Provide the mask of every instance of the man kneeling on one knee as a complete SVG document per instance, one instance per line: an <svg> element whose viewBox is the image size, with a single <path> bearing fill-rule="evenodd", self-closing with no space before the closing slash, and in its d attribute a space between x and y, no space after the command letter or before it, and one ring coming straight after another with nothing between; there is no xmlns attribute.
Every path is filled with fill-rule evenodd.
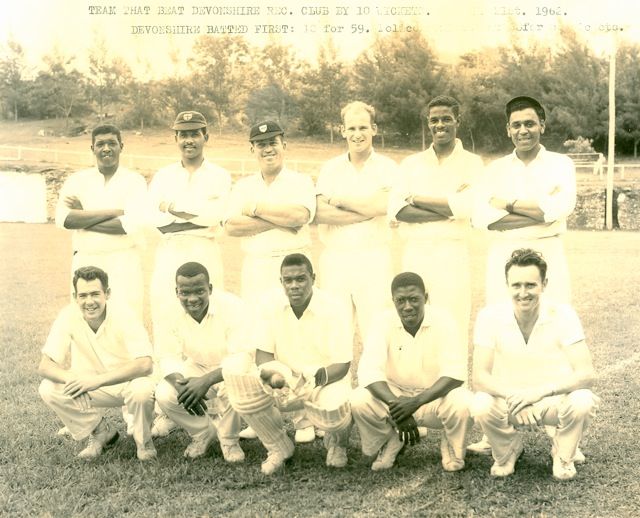
<svg viewBox="0 0 640 518"><path fill-rule="evenodd" d="M447 471L458 471L464 467L466 433L471 423L468 407L471 396L470 392L461 386L466 378L467 348L451 315L427 303L428 297L422 277L414 273L406 272L398 275L392 280L391 289L395 310L385 312L369 330L364 342L364 347L358 370L359 386L354 392L351 402L354 420L360 432L363 454L378 455L371 467L373 471L391 468L403 446L419 442L418 425L443 430L441 442L442 466Z"/></svg>
<svg viewBox="0 0 640 518"><path fill-rule="evenodd" d="M311 263L305 255L296 253L288 255L282 261L280 278L285 293L277 292L268 298L259 319L256 358L256 364L225 365L223 373L232 405L255 431L268 452L268 457L262 464L262 473L269 475L277 471L294 452L294 446L283 428L282 413L290 415L296 429L296 442L309 442L300 431L316 428L325 431L324 444L327 449L326 464L331 467L344 467L347 463L347 447L352 419L348 400L351 390L349 371L352 354L353 332L351 322L351 311L341 301L320 290L313 288L315 277Z"/></svg>
<svg viewBox="0 0 640 518"><path fill-rule="evenodd" d="M587 426L593 417L599 400L590 390L595 377L590 354L578 316L570 306L546 300L543 295L547 280L546 276L547 266L542 254L530 249L517 249L505 265L505 274L512 301L485 307L478 315L474 337L474 362L473 375L474 387L477 391L471 409L472 414L491 444L494 461L491 471L492 476L503 477L513 474L516 462L523 452L523 442L518 430L552 427L552 439L553 477L562 480L572 479L576 475L575 462L585 462L578 447Z"/></svg>

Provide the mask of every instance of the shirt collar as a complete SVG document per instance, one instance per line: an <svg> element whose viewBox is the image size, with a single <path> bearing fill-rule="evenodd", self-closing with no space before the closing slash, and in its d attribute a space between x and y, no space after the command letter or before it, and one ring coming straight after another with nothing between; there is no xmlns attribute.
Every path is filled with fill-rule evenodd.
<svg viewBox="0 0 640 518"><path fill-rule="evenodd" d="M312 295L309 304L305 310L300 318L302 318L305 314L309 313L313 314L317 313L317 309L319 304L318 298L317 289L313 289ZM295 316L292 309L288 299L283 292L281 303L282 310L291 314Z"/></svg>
<svg viewBox="0 0 640 518"><path fill-rule="evenodd" d="M539 160L544 160L545 155L547 152L546 148L541 144L540 143L540 148L536 156L530 163L530 164L535 162ZM510 155L512 161L515 162L520 163L524 165L524 163L519 158L516 153L516 149L514 147L514 149Z"/></svg>
<svg viewBox="0 0 640 518"><path fill-rule="evenodd" d="M451 154L444 159L445 161L454 156L460 153L464 150L462 143L460 139L456 138L454 148ZM428 158L438 164L438 157L437 157L433 143L425 151Z"/></svg>
<svg viewBox="0 0 640 518"><path fill-rule="evenodd" d="M375 159L374 156L375 158L376 153L374 148L372 147L370 155L367 158L364 163L365 166L371 161ZM350 159L350 155L348 151L342 156L344 157L344 161L349 162L347 163L352 164L351 160Z"/></svg>
<svg viewBox="0 0 640 518"><path fill-rule="evenodd" d="M423 320L420 326L420 329L431 327L433 323L433 317L430 305L428 302L425 305L425 312ZM395 327L402 330L406 331L403 325L399 315L395 309L393 310L394 318Z"/></svg>

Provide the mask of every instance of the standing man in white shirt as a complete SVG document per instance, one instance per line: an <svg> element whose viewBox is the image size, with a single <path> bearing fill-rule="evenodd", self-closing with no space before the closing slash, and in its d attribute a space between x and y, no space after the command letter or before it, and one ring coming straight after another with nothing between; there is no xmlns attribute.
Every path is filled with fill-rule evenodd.
<svg viewBox="0 0 640 518"><path fill-rule="evenodd" d="M108 273L113 291L113 303L126 303L141 319L143 312L143 292L144 288L140 252L140 229L138 213L143 207L146 194L146 182L142 176L120 166L120 155L124 146L120 130L112 125L101 125L93 129L91 149L96 159L96 167L76 172L66 180L60 192L56 208L55 220L58 227L73 231L72 240L73 254L71 264L72 273L82 266L92 265L99 267Z"/></svg>
<svg viewBox="0 0 640 518"><path fill-rule="evenodd" d="M125 406L132 420L132 434L137 446L137 456L142 462L157 457L150 430L153 416L155 384L150 376L152 369L152 348L142 323L127 306L109 301L110 291L107 273L97 267L87 266L76 269L73 279L75 301L63 309L55 321L42 351L38 372L44 379L40 385L39 392L43 400L61 419L72 437L78 441L88 438L87 446L77 455L84 460L94 459L117 441L119 434L110 428L100 408Z"/></svg>
<svg viewBox="0 0 640 518"><path fill-rule="evenodd" d="M573 479L576 474L575 464L586 461L578 447L588 425L595 415L599 399L591 390L595 377L590 354L578 316L570 306L545 297L547 263L539 252L529 249L518 249L513 252L503 269L511 300L485 307L478 315L474 336L474 360L473 375L475 394L471 410L475 420L480 424L491 445L494 463L491 469L491 476L504 477L514 472L516 462L523 452L523 442L518 430L534 430L553 427L552 440L553 476L560 480Z"/></svg>
<svg viewBox="0 0 640 518"><path fill-rule="evenodd" d="M320 273L322 287L342 297L355 307L361 335L365 335L375 313L384 308L388 300L387 291L392 274L390 247L390 229L386 219L389 191L394 180L397 164L391 159L376 153L373 148L373 138L377 133L374 107L359 101L346 104L341 113L342 120L341 133L347 144L348 152L326 162L323 166L317 181L317 208L314 222L318 224L319 237L325 246L320 259Z"/></svg>
<svg viewBox="0 0 640 518"><path fill-rule="evenodd" d="M566 230L566 218L574 210L576 199L575 167L570 158L561 154L547 151L540 141L545 129L545 110L536 99L524 95L511 99L506 105L507 133L514 145L514 152L488 165L480 187L473 216L473 226L489 230L490 245L487 258L486 275L486 303L491 304L507 298L508 293L505 287L503 267L513 250L519 248L531 248L543 254L549 266L546 296L564 303L570 303L570 278L562 238Z"/></svg>
<svg viewBox="0 0 640 518"><path fill-rule="evenodd" d="M231 176L226 170L206 160L204 156L204 148L209 139L206 120L202 114L196 111L186 111L178 114L172 127L175 132L175 139L181 154L181 160L156 172L149 185L149 196L154 224L162 234L157 250L150 291L154 336L157 341L162 324L180 309L175 296L175 272L180 265L190 261L199 262L206 267L213 285L218 288L223 288L223 267L220 249L217 241L226 201L231 188Z"/></svg>
<svg viewBox="0 0 640 518"><path fill-rule="evenodd" d="M375 471L389 469L394 465L397 456L405 445L415 445L420 439L419 426L442 430L441 446L442 466L445 471L458 471L464 468L466 434L472 423L468 408L472 394L462 386L467 377L467 345L458 335L457 326L449 313L427 303L428 297L423 280L414 272L405 272L396 276L391 283L391 292L395 308L380 315L366 337L358 369L359 386L351 396L352 414L360 433L362 450L365 455L378 455L370 468Z"/></svg>
<svg viewBox="0 0 640 518"><path fill-rule="evenodd" d="M259 321L255 365L228 366L223 373L232 406L255 431L268 452L268 457L262 464L262 473L269 475L277 471L294 452L294 446L283 428L282 413L294 413L292 418L296 431L296 442L307 442L306 437L301 441L299 436L309 429L313 440L313 425L325 432L324 443L327 449L326 464L331 467L340 468L347 465L347 447L351 424L351 414L348 400L351 392L351 381L349 370L352 358L352 342L351 311L337 298L313 287L315 276L309 257L299 253L286 256L281 265L281 281L284 292L277 293L266 301Z"/></svg>
<svg viewBox="0 0 640 518"><path fill-rule="evenodd" d="M434 143L427 149L404 159L390 197L388 215L391 221L401 221L398 231L405 242L401 269L418 273L425 282L431 303L450 312L457 324L460 338L468 343L471 303L469 249L470 218L473 206L474 187L482 172L483 164L480 157L465 150L457 136L460 120L460 105L453 97L437 96L428 103L427 122Z"/></svg>
<svg viewBox="0 0 640 518"><path fill-rule="evenodd" d="M163 412L175 423L187 431L192 439L183 456L194 459L203 456L217 435L225 461L233 463L243 461L245 456L237 441L241 424L239 415L232 409L227 398L222 373L222 362L230 355L248 353L250 342L246 317L247 311L240 299L229 293L213 289L206 268L198 262L188 262L179 267L175 275L176 293L183 310L174 315L168 327L169 332L159 337L156 342L156 355L164 378L156 387L156 399ZM217 414L219 418L215 426L210 414Z"/></svg>
<svg viewBox="0 0 640 518"><path fill-rule="evenodd" d="M257 174L238 180L232 189L225 225L226 232L231 236L242 237L242 248L245 254L241 277L241 293L246 302L254 301L267 291L277 289L280 265L285 256L292 253L302 253L310 257L311 238L308 223L314 219L316 207L315 191L311 178L286 168L284 160L287 145L282 127L275 121L265 121L252 126L249 137L252 152L257 159L259 170Z"/></svg>
<svg viewBox="0 0 640 518"><path fill-rule="evenodd" d="M196 111L186 111L178 114L172 127L175 133L174 137L181 155L181 160L157 171L150 182L149 193L151 220L153 224L162 234L156 250L155 264L150 289L154 343L169 331L165 324L182 310L175 296L175 272L180 265L190 261L198 262L206 266L212 284L217 288L223 288L223 263L217 239L221 230L220 226L226 201L231 188L231 176L226 170L207 161L204 156L204 148L209 138L205 116ZM175 424L161 413L154 423L153 430L154 437L166 436L175 428Z"/></svg>

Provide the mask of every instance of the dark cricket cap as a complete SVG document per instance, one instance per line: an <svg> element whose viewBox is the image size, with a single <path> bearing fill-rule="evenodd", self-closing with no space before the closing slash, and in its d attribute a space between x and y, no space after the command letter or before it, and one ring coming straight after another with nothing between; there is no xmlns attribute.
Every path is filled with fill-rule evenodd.
<svg viewBox="0 0 640 518"><path fill-rule="evenodd" d="M196 111L185 111L179 113L176 118L172 127L173 130L186 130L197 129L202 128L208 126L205 117L200 113Z"/></svg>
<svg viewBox="0 0 640 518"><path fill-rule="evenodd" d="M284 131L280 125L276 122L271 120L261 122L252 126L250 132L249 141L252 142L268 139L278 135L284 135Z"/></svg>
<svg viewBox="0 0 640 518"><path fill-rule="evenodd" d="M512 112L528 108L533 108L536 112L540 112L542 115L541 120L545 120L546 116L546 113L542 105L535 98L527 96L517 96L508 101L505 108L507 118L508 120Z"/></svg>

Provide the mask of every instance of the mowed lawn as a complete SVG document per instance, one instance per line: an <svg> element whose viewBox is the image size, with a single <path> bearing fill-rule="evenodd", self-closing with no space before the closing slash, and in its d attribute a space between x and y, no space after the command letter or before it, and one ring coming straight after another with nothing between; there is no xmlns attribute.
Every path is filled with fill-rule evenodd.
<svg viewBox="0 0 640 518"><path fill-rule="evenodd" d="M288 516L502 516L631 517L640 515L640 459L637 430L640 426L639 380L640 354L639 333L640 233L570 232L565 239L571 268L575 306L582 320L600 378L594 390L603 398L599 414L582 447L588 458L574 481L562 483L552 480L548 439L542 434L526 434L526 449L514 475L502 481L489 477L490 458L468 454L466 467L461 473L444 473L440 467L439 432L431 432L425 441L401 455L397 466L384 473L372 473L360 451L357 433L353 431L348 467L342 471L325 468L322 441L297 447L295 458L281 474L268 478L260 475L260 463L266 453L258 441L243 441L248 460L241 466L226 466L217 447L205 458L187 462L181 455L189 440L182 431L155 442L160 456L156 463L142 464L135 459L135 445L128 437L96 461L88 464L74 458L81 445L55 435L60 423L38 398L36 369L41 348L57 312L68 300L70 236L52 225L0 224L1 383L0 388L0 515L7 516ZM474 317L482 302L485 244L478 233L472 241ZM238 292L240 254L237 239L223 238L227 289ZM110 419L123 432L123 425L118 411L109 411ZM153 246L151 242L146 259L148 281ZM480 438L475 428L469 440Z"/></svg>

